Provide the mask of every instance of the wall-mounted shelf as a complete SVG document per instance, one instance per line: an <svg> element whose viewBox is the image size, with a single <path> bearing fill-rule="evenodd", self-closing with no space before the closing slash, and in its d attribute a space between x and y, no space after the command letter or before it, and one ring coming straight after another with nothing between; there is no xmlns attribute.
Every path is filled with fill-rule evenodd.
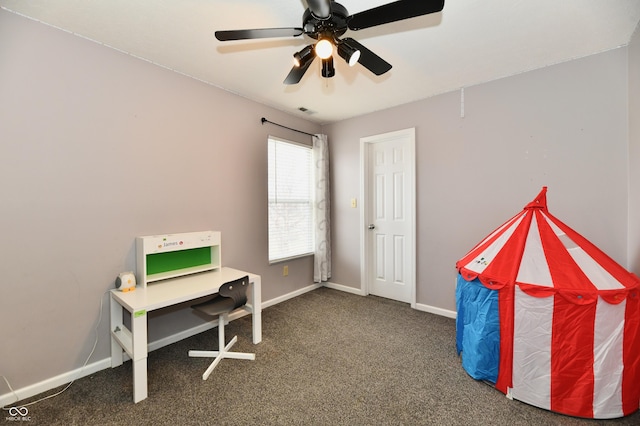
<svg viewBox="0 0 640 426"><path fill-rule="evenodd" d="M136 242L137 282L145 288L148 283L205 271L221 268L220 232L214 231L197 232L137 237Z"/></svg>

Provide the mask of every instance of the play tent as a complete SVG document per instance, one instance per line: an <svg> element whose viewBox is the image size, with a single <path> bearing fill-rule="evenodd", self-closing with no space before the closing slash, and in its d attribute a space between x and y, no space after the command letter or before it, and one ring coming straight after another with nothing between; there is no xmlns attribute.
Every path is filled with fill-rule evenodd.
<svg viewBox="0 0 640 426"><path fill-rule="evenodd" d="M455 264L459 272L456 292L457 314L457 352L461 354L463 368L473 378L494 383L496 388L508 396L545 409L569 415L588 418L610 418L621 417L635 412L640 407L640 280L547 211L545 186L538 196L520 212L484 239Z"/></svg>

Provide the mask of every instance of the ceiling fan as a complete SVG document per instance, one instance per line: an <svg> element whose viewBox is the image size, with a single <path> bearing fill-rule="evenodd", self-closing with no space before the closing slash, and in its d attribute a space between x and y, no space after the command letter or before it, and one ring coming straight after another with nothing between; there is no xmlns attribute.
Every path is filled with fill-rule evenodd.
<svg viewBox="0 0 640 426"><path fill-rule="evenodd" d="M352 38L339 38L348 30L355 31L397 21L442 11L445 0L400 0L386 4L351 15L343 5L331 0L307 0L308 7L303 14L302 27L253 29L216 31L214 36L220 41L224 41L282 37L296 37L304 34L316 41L294 54L294 65L284 81L285 84L298 84L317 55L322 61L322 77L329 78L334 76L333 52L335 51L351 66L359 63L376 75L381 75L390 70L393 66Z"/></svg>

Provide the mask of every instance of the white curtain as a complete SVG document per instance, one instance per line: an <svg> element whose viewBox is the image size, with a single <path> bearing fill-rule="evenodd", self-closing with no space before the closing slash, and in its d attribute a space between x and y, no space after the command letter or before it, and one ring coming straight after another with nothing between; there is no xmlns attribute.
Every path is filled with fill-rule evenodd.
<svg viewBox="0 0 640 426"><path fill-rule="evenodd" d="M314 263L314 282L322 282L327 281L331 276L331 249L330 226L330 192L329 169L329 152L327 136L323 134L318 134L313 136L313 158L315 169L315 192L314 215L315 240Z"/></svg>

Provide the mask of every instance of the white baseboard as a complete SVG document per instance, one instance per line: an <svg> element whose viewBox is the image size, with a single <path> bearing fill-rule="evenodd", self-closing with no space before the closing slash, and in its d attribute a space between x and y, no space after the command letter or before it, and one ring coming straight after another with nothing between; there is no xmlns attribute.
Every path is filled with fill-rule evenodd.
<svg viewBox="0 0 640 426"><path fill-rule="evenodd" d="M455 319L457 315L457 312L423 304L416 304L414 309L430 313Z"/></svg>
<svg viewBox="0 0 640 426"><path fill-rule="evenodd" d="M362 296L366 295L364 291L362 289L348 286L331 282L327 282L326 281L325 286L329 288L338 290L358 295Z"/></svg>
<svg viewBox="0 0 640 426"><path fill-rule="evenodd" d="M15 394L11 392L0 395L0 406L3 407L50 390L78 379L95 373L104 369L111 367L111 358L105 358L88 365L37 383L15 390ZM148 351L150 352L211 329L218 325L214 322L209 322L148 343ZM280 303L321 287L321 284L314 284L306 287L261 303L263 309ZM248 312L239 311L229 317L232 320L248 315ZM123 359L126 361L130 359L125 352Z"/></svg>
<svg viewBox="0 0 640 426"><path fill-rule="evenodd" d="M455 319L457 314L456 312L428 305L416 303L414 309L430 313ZM326 287L358 295L365 296L366 294L362 289L348 286L330 282L325 283Z"/></svg>
<svg viewBox="0 0 640 426"><path fill-rule="evenodd" d="M313 284L300 289L283 295L262 303L262 307L263 309L277 304L296 297L319 288L322 287L322 284Z"/></svg>
<svg viewBox="0 0 640 426"><path fill-rule="evenodd" d="M42 393L105 369L111 366L111 358L107 358L74 370L16 390L14 393L9 392L0 396L0 406L4 407L33 396Z"/></svg>

